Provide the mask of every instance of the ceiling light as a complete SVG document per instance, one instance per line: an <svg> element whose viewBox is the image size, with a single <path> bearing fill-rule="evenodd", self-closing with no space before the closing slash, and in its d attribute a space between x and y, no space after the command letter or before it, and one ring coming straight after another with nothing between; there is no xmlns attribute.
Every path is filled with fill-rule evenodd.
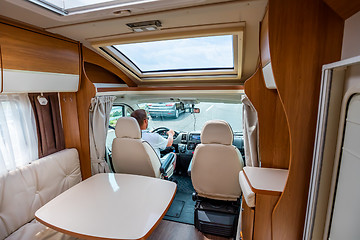
<svg viewBox="0 0 360 240"><path fill-rule="evenodd" d="M158 28L162 26L160 21L158 20L153 20L152 21L148 21L132 23L125 24L131 29L135 32L152 31L158 30Z"/></svg>

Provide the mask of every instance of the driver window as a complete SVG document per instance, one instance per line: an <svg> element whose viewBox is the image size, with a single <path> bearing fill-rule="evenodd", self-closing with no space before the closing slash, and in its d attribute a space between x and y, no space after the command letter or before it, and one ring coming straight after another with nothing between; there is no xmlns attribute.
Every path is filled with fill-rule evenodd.
<svg viewBox="0 0 360 240"><path fill-rule="evenodd" d="M124 106L113 106L111 111L110 114L109 124L110 128L115 128L116 124L116 123L119 118L124 116Z"/></svg>
<svg viewBox="0 0 360 240"><path fill-rule="evenodd" d="M106 141L106 148L108 153L108 157L111 158L112 146L113 139L115 138L115 128L117 121L120 117L129 116L130 116L133 111L133 109L129 106L125 104L114 104L110 113L109 124L109 126Z"/></svg>

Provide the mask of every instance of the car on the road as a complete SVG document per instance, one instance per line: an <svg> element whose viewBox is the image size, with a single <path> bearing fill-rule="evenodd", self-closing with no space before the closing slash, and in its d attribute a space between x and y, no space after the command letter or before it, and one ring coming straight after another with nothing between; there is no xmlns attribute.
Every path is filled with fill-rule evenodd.
<svg viewBox="0 0 360 240"><path fill-rule="evenodd" d="M150 118L163 117L170 117L177 118L181 115L180 114L185 112L185 108L184 103L180 102L167 102L163 103L157 103L147 104L147 108L150 116L152 117Z"/></svg>

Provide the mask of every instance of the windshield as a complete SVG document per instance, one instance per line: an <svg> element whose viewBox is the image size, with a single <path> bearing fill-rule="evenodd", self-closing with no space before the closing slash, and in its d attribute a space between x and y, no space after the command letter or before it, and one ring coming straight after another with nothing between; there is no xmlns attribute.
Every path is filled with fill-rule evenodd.
<svg viewBox="0 0 360 240"><path fill-rule="evenodd" d="M196 131L200 132L206 121L211 120L224 120L229 123L234 133L235 132L242 132L242 103L225 103L203 102L196 104L185 104L181 102L176 102L166 103L162 103L146 103L138 104L138 107L146 110L149 117L149 123L148 130L152 130L159 127L166 127L178 131L183 131L187 132L192 131ZM200 113L193 113L195 107L200 109Z"/></svg>

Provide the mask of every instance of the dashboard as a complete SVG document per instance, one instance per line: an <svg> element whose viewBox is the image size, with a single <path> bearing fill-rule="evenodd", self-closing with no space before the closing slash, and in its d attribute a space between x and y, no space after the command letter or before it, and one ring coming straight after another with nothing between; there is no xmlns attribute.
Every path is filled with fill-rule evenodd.
<svg viewBox="0 0 360 240"><path fill-rule="evenodd" d="M194 152L197 145L201 143L201 133L196 131L192 132L175 132L174 138L172 146L167 148L160 152L162 156L170 152L173 152L177 154L176 167L177 171L182 172L186 172L188 168L190 162L193 157ZM238 132L234 133L233 145L238 148L244 158L244 145L243 134ZM164 127L161 127L153 130L155 132L166 138L168 137L167 134L168 128Z"/></svg>
<svg viewBox="0 0 360 240"><path fill-rule="evenodd" d="M196 146L201 143L201 133L196 131L192 132L175 132L173 146L161 152L165 154L169 152L174 152L181 158L185 158L191 159L195 150ZM244 144L243 137L242 133L235 132L234 135L233 145L238 148L244 158ZM153 130L155 132L166 138L168 137L167 132L169 129L165 127L161 127Z"/></svg>
<svg viewBox="0 0 360 240"><path fill-rule="evenodd" d="M179 155L190 155L192 156L197 145L201 143L201 136L200 132L183 132L179 133L177 138L174 139L173 145L176 149L177 148ZM242 155L243 157L244 155L244 146L243 137L242 133L235 133L234 136L233 145L238 148Z"/></svg>

